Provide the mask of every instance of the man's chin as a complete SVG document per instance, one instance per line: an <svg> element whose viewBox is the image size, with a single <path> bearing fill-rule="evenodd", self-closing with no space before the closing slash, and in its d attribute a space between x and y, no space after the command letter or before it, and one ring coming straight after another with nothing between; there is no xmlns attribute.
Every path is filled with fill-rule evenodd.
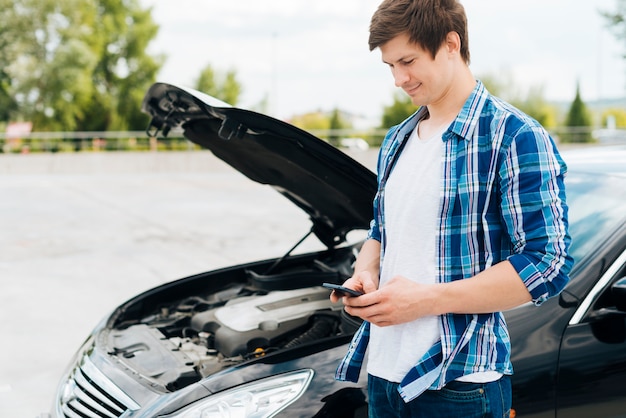
<svg viewBox="0 0 626 418"><path fill-rule="evenodd" d="M411 101L414 105L418 107L425 106L428 104L424 102L423 98L418 97L414 96L410 96Z"/></svg>

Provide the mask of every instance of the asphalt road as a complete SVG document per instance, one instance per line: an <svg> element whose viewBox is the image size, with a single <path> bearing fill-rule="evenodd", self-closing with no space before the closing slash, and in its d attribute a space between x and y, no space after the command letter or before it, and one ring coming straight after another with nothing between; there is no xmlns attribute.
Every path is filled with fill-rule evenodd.
<svg viewBox="0 0 626 418"><path fill-rule="evenodd" d="M254 183L205 152L148 152L144 153L112 153L0 155L0 314L0 418L33 418L51 410L58 382L73 354L96 323L113 308L139 292L168 281L219 267L281 255L308 231L310 226L306 215L270 188ZM371 169L375 160L374 150L352 155ZM304 250L320 248L314 238L304 243Z"/></svg>

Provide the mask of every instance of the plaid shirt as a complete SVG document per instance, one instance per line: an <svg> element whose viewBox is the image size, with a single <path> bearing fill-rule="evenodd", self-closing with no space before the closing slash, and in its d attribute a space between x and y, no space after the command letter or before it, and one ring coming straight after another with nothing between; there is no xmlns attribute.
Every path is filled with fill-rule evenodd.
<svg viewBox="0 0 626 418"><path fill-rule="evenodd" d="M437 281L443 283L472 277L500 261L509 260L525 284L536 306L559 293L568 282L573 260L568 252L570 242L563 178L567 169L548 133L534 120L508 104L489 94L479 80L474 90L456 118L443 135L445 146L439 210L439 232L437 237ZM440 389L448 382L471 373L489 371L512 374L509 335L502 312L469 315L449 314L440 316L440 339L409 372L400 385L399 391L405 401L410 401L427 389ZM378 163L378 191L374 200L374 216L368 237L381 242L381 261L384 256L385 236L384 196L386 183L395 162L417 122L427 114L427 108L423 107L403 123L390 129L381 147ZM357 381L369 338L369 323L365 321L353 338L346 356L337 369L336 378L340 380Z"/></svg>

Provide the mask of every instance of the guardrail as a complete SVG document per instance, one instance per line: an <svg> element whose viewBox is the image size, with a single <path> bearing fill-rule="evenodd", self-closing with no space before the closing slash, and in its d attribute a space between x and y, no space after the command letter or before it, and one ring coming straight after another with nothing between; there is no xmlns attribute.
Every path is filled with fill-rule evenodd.
<svg viewBox="0 0 626 418"><path fill-rule="evenodd" d="M167 138L150 137L143 131L92 131L88 132L35 132L17 137L9 137L5 134L0 133L0 152L9 153L56 152L103 151L147 151L170 150L192 150L198 147L183 137L182 132L172 131Z"/></svg>
<svg viewBox="0 0 626 418"><path fill-rule="evenodd" d="M149 136L145 131L124 131L116 132L112 131L90 132L35 132L15 138L0 132L0 153L60 152L103 151L190 151L197 150L201 148L183 137L182 130L172 130L166 138ZM626 129L594 129L587 127L560 127L549 130L551 135L558 141L571 143L584 142L626 142ZM309 130L310 133L333 143L333 138L336 139L336 144L348 148L360 148L367 145L378 146L386 133L385 129L358 130L350 129L340 130Z"/></svg>

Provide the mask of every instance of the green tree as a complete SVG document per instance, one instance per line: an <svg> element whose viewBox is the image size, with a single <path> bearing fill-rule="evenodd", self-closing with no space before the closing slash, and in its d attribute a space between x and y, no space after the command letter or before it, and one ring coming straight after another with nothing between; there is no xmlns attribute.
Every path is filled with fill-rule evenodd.
<svg viewBox="0 0 626 418"><path fill-rule="evenodd" d="M614 11L602 11L601 15L605 18L608 25L613 31L614 34L617 39L626 40L626 0L616 0L616 7Z"/></svg>
<svg viewBox="0 0 626 418"><path fill-rule="evenodd" d="M340 146L340 136L336 131L344 129L348 129L352 128L351 122L346 119L338 108L334 108L332 112L317 111L293 116L289 122L299 128L308 131L312 131L319 137L328 141L332 146Z"/></svg>
<svg viewBox="0 0 626 418"><path fill-rule="evenodd" d="M478 76L490 94L501 98L507 101L512 102L519 101L520 94L517 88L512 75L508 72L501 72L496 74L490 73L482 74Z"/></svg>
<svg viewBox="0 0 626 418"><path fill-rule="evenodd" d="M35 130L107 130L144 129L148 118L139 110L147 87L154 81L163 58L149 56L146 52L148 44L156 35L158 27L151 19L151 9L142 9L138 0L22 0L9 2L0 13L0 44L4 51L5 42L11 46L0 54L0 65L6 75L3 83L16 105L15 117L33 121Z"/></svg>
<svg viewBox="0 0 626 418"><path fill-rule="evenodd" d="M525 99L521 100L515 100L510 102L515 106L539 122L543 126L547 128L554 128L557 124L557 114L558 112L555 106L551 105L544 99L543 88L541 87L531 87Z"/></svg>
<svg viewBox="0 0 626 418"><path fill-rule="evenodd" d="M330 117L329 124L330 134L328 140L331 145L338 147L340 144L340 135L336 134L338 130L345 129L351 127L349 123L342 118L341 113L337 107L332 112Z"/></svg>
<svg viewBox="0 0 626 418"><path fill-rule="evenodd" d="M554 128L557 124L558 109L546 101L544 95L544 90L542 86L531 86L525 94L517 87L512 76L506 72L498 75L489 74L478 76L490 93L507 101L538 121L543 126L547 128Z"/></svg>
<svg viewBox="0 0 626 418"><path fill-rule="evenodd" d="M326 131L330 129L330 120L321 110L316 112L312 112L300 115L296 115L291 118L290 123L297 127L304 130L311 131Z"/></svg>
<svg viewBox="0 0 626 418"><path fill-rule="evenodd" d="M565 126L569 128L565 134L560 137L563 142L588 142L592 141L591 134L589 128L592 124L592 120L591 115L581 98L579 85L577 85L575 98L571 104L566 117Z"/></svg>
<svg viewBox="0 0 626 418"><path fill-rule="evenodd" d="M236 73L233 69L224 74L216 73L211 65L207 65L201 72L195 84L195 89L201 91L227 103L234 106L237 105L242 88L236 77Z"/></svg>
<svg viewBox="0 0 626 418"><path fill-rule="evenodd" d="M611 108L603 111L601 118L601 125L604 127L608 127L608 120L611 119L614 124L614 128L626 128L626 110L622 108Z"/></svg>
<svg viewBox="0 0 626 418"><path fill-rule="evenodd" d="M393 103L389 106L384 107L381 124L381 128L387 129L400 123L416 111L416 107L412 102L410 97L401 92L395 92L393 99Z"/></svg>
<svg viewBox="0 0 626 418"><path fill-rule="evenodd" d="M11 93L13 83L8 70L12 64L16 62L19 52L22 47L21 40L25 36L25 31L29 30L28 21L15 12L14 8L16 7L14 0L0 0L0 121L7 121L13 117L17 112L17 104Z"/></svg>

